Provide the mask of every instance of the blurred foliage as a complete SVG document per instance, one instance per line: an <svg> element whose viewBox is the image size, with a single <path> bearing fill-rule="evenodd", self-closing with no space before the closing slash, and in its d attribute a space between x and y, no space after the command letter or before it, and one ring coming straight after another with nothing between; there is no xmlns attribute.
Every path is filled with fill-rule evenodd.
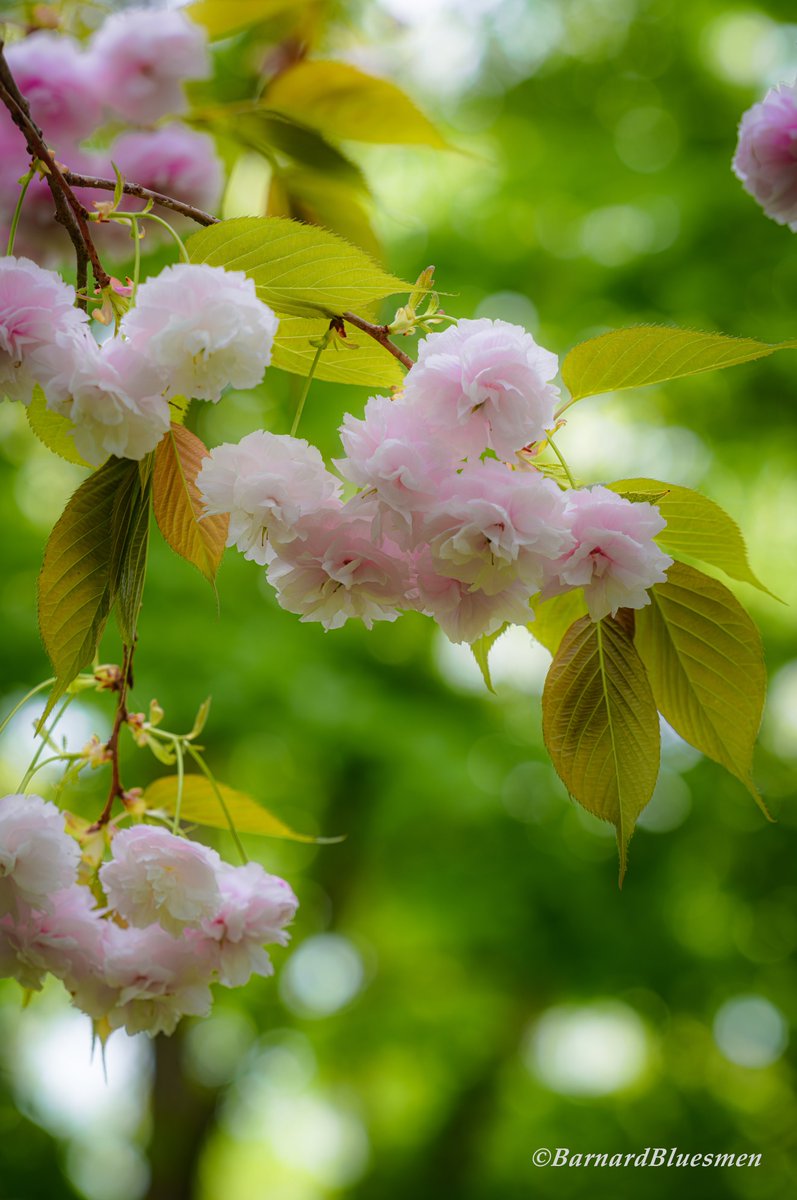
<svg viewBox="0 0 797 1200"><path fill-rule="evenodd" d="M93 1200L136 1200L148 1187L133 1148L152 1144L152 1199L279 1200L604 1196L778 1199L795 1191L796 1068L780 1027L797 1021L797 887L794 882L797 671L793 638L797 517L796 364L788 354L716 374L580 403L558 441L581 478L651 477L699 487L741 521L755 571L791 608L738 585L763 629L773 683L755 777L778 822L769 826L736 780L666 736L661 785L631 844L628 878L617 892L612 831L571 806L542 750L536 664L513 642L491 696L422 618L327 634L278 610L254 565L227 554L219 573L220 616L198 575L154 539L132 702L142 710L157 695L170 728L189 728L202 698L214 695L203 741L218 777L257 796L295 829L349 835L341 845L315 846L245 838L248 851L294 882L302 903L291 949L276 952L277 977L219 997L214 1016L159 1052L154 1099L123 1119L104 1101L79 1125L52 1116L63 1043L37 1068L31 1045L63 1017L54 993L20 1013L17 985L3 986L0 1118L2 1200L81 1195ZM411 279L432 259L450 312L517 319L556 352L612 326L657 321L775 341L792 337L797 255L791 233L766 220L729 173L737 120L764 87L797 69L792 5L765 2L753 10L713 0L501 0L434 6L426 27L422 4L351 5L316 47L321 56L348 49L365 68L392 70L461 152L346 146L375 189L374 222L393 272ZM48 672L35 624L34 582L47 532L83 472L46 454L16 408L3 407L0 490L5 518L3 690L11 700ZM614 1153L654 1147L762 1153L758 1169L601 1171L535 1168L531 1153L544 1146ZM188 423L211 445L260 427L288 430L301 380L271 372L261 390L194 407ZM334 457L341 413L364 402L351 386L314 383L300 431ZM131 749L125 780L145 784L163 769ZM21 772L6 738L2 781L12 788ZM231 97L241 45L223 42ZM89 1085L73 1065L68 1092L75 1104ZM89 786L75 806L90 813L97 802ZM81 699L90 726L104 719Z"/></svg>

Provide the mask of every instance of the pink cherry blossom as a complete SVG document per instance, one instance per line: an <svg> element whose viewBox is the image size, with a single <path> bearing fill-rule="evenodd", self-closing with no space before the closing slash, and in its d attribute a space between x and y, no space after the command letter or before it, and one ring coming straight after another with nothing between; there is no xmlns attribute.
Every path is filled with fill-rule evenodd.
<svg viewBox="0 0 797 1200"><path fill-rule="evenodd" d="M240 867L223 866L218 876L221 893L221 906L216 916L202 923L202 933L214 943L213 950L217 957L219 979L225 986L235 987L245 985L253 973L265 976L273 974L271 960L263 948L264 943L287 944L289 936L283 927L293 920L298 902L291 888L284 880L269 874L256 862Z"/></svg>
<svg viewBox="0 0 797 1200"><path fill-rule="evenodd" d="M299 614L301 622L320 621L327 630L341 627L350 618L361 619L369 630L376 620L396 620L399 607L409 607L410 572L408 558L388 540L375 541L372 532L375 513L354 501L339 510L322 510L301 520L301 537L281 548L268 569L269 582L275 587L279 604L289 611Z"/></svg>
<svg viewBox="0 0 797 1200"><path fill-rule="evenodd" d="M53 804L34 794L11 794L0 798L0 914L15 913L24 905L46 913L53 912L52 894L75 883L80 852L77 843L65 832L63 813Z"/></svg>
<svg viewBox="0 0 797 1200"><path fill-rule="evenodd" d="M733 162L733 170L747 191L757 200L768 216L778 223L797 231L797 85L781 85L770 90L763 101L752 106L744 115L740 123L738 144Z"/></svg>
<svg viewBox="0 0 797 1200"><path fill-rule="evenodd" d="M375 396L368 399L362 420L347 413L340 431L346 457L334 463L346 478L364 489L376 489L381 501L400 515L407 530L412 528L414 514L424 510L438 498L441 476L452 471L456 456L443 436L433 433L418 408L383 396Z"/></svg>
<svg viewBox="0 0 797 1200"><path fill-rule="evenodd" d="M228 545L235 546L249 559L264 565L274 557L275 549L306 535L300 519L320 509L339 507L340 483L326 468L318 450L302 439L256 430L236 444L225 444L214 449L203 465L196 479L208 514L230 513Z"/></svg>
<svg viewBox="0 0 797 1200"><path fill-rule="evenodd" d="M109 902L121 916L139 929L157 922L169 933L178 936L185 927L199 927L202 921L215 915L221 902L216 873L221 861L215 851L153 825L139 825L118 832L112 843L113 859L100 868L99 876Z"/></svg>
<svg viewBox="0 0 797 1200"><path fill-rule="evenodd" d="M74 362L68 374L68 398L62 403L48 405L69 418L75 425L72 435L77 449L83 458L94 466L102 463L109 454L139 460L155 448L170 426L169 402L163 396L164 385L162 377L133 345L120 337L112 338L99 347L89 335L83 343L73 342L70 347Z"/></svg>
<svg viewBox="0 0 797 1200"><path fill-rule="evenodd" d="M161 9L157 11L142 8L123 11L109 16L93 37L90 50L93 72L100 95L107 106L133 124L150 124L164 115L185 113L188 106L183 87L184 81L208 78L210 70L206 33L183 13Z"/></svg>
<svg viewBox="0 0 797 1200"><path fill-rule="evenodd" d="M463 320L441 333L432 333L418 344L418 359L406 378L404 397L450 447L462 455L476 456L489 447L500 457L511 460L522 447L543 437L552 424L558 391L549 381L555 376L559 362L554 354L539 346L524 329L500 320Z"/></svg>
<svg viewBox="0 0 797 1200"><path fill-rule="evenodd" d="M74 306L75 290L53 272L43 269L28 259L10 256L0 259L0 393L29 404L36 382L46 390L49 398L57 402L68 396L68 380L63 377L64 366L76 341L85 335L86 315Z"/></svg>
<svg viewBox="0 0 797 1200"><path fill-rule="evenodd" d="M522 581L528 597L542 586L547 565L573 547L573 539L567 527L563 494L557 486L534 469L513 470L494 459L470 464L443 484L437 503L431 507L423 524L423 537L428 542L432 561L438 572L492 595L511 587L516 580Z"/></svg>
<svg viewBox="0 0 797 1200"><path fill-rule="evenodd" d="M121 330L166 378L168 394L218 401L225 387L250 388L259 384L269 363L278 321L270 307L258 299L253 281L242 272L204 265L180 263L169 267L143 283L138 290L136 305L122 319Z"/></svg>
<svg viewBox="0 0 797 1200"><path fill-rule="evenodd" d="M96 81L87 56L76 41L59 33L38 31L8 46L5 52L8 64L21 92L29 103L33 119L45 132L49 145L56 147L60 159L63 143L73 143L91 134L100 123L102 108Z"/></svg>
<svg viewBox="0 0 797 1200"><path fill-rule="evenodd" d="M532 619L528 589L517 579L502 590L491 594L437 571L428 547L419 553L416 564L418 597L417 607L435 620L451 642L472 644L481 637L499 631L505 623L526 624Z"/></svg>
<svg viewBox="0 0 797 1200"><path fill-rule="evenodd" d="M130 1034L145 1032L151 1037L159 1033L171 1034L183 1015L207 1016L213 1004L209 985L214 968L213 958L200 939L187 937L173 938L157 924L140 929L124 929L114 926L110 929L105 952L105 983L116 991L115 1003L105 1014L112 1029L123 1027Z"/></svg>
<svg viewBox="0 0 797 1200"><path fill-rule="evenodd" d="M27 989L40 990L48 971L61 980L79 1008L95 1018L102 1017L114 999L114 994L104 981L104 956L108 923L102 920L89 888L75 884L52 895L50 911L41 913L25 908L17 918L8 913L0 919L0 977L14 977Z"/></svg>
<svg viewBox="0 0 797 1200"><path fill-rule="evenodd" d="M619 608L641 608L650 602L648 589L657 583L666 581L666 571L674 561L659 549L652 539L667 525L658 509L649 503L635 503L601 486L568 492L566 512L569 527L576 543L575 547L552 566L550 581L543 590L544 597L558 594L572 587L582 587L590 616L596 621L609 614L615 615Z"/></svg>
<svg viewBox="0 0 797 1200"><path fill-rule="evenodd" d="M223 167L212 138L181 123L176 122L154 130L123 133L113 142L106 154L127 180L184 201L204 210L213 211L219 203L224 180ZM143 207L143 202L127 196L121 207L132 209Z"/></svg>

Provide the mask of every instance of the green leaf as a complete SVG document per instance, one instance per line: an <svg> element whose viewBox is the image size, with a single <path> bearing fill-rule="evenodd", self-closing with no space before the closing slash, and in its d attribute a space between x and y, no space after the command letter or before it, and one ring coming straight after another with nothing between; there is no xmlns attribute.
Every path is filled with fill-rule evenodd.
<svg viewBox="0 0 797 1200"><path fill-rule="evenodd" d="M237 832L287 839L307 843L323 843L339 839L325 839L297 833L267 809L249 796L220 783L216 784L224 801L224 808L220 803L211 782L202 775L186 774L184 779L180 813L183 820L210 827L228 829L230 818ZM143 797L148 809L175 813L178 787L176 774L157 780L144 789Z"/></svg>
<svg viewBox="0 0 797 1200"><path fill-rule="evenodd" d="M505 623L499 630L491 634L482 636L469 646L482 674L485 684L489 691L495 694L495 690L491 678L489 667L489 653L495 643L508 627Z"/></svg>
<svg viewBox="0 0 797 1200"><path fill-rule="evenodd" d="M118 561L118 577L113 578L112 587L116 597L116 615L123 642L130 647L135 642L146 574L152 492L149 479L142 485L140 475L132 476L132 486L128 489L122 489L118 494L113 517L115 543L119 544L119 552L114 554L114 566Z"/></svg>
<svg viewBox="0 0 797 1200"><path fill-rule="evenodd" d="M739 526L720 506L700 493L684 487L646 478L624 479L607 485L609 489L636 501L645 500L658 506L668 525L654 540L676 558L684 555L720 569L731 578L748 583L769 595L773 595L754 574L748 560L746 544Z"/></svg>
<svg viewBox="0 0 797 1200"><path fill-rule="evenodd" d="M575 621L587 613L582 588L570 590L544 601L531 601L535 619L528 626L533 637L545 647L554 656L566 632Z"/></svg>
<svg viewBox="0 0 797 1200"><path fill-rule="evenodd" d="M262 23L302 5L303 0L196 0L185 8L186 14L207 30L211 40L229 35L248 27Z"/></svg>
<svg viewBox="0 0 797 1200"><path fill-rule="evenodd" d="M48 409L44 392L36 384L31 403L26 409L27 418L32 430L39 440L50 450L73 464L86 467L91 467L81 456L77 450L71 432L76 426L66 417Z"/></svg>
<svg viewBox="0 0 797 1200"><path fill-rule="evenodd" d="M332 346L321 355L315 373L317 379L374 388L401 387L405 374L398 362L371 338L352 327L346 326L347 339L354 350L337 350ZM317 349L317 341L327 333L329 320L281 316L272 354L272 364L279 369L304 376L308 374Z"/></svg>
<svg viewBox="0 0 797 1200"><path fill-rule="evenodd" d="M634 646L632 620L623 609L620 616L596 622L582 616L565 634L549 670L542 699L544 740L554 766L573 798L591 813L615 825L620 858L620 884L626 871L627 848L637 817L650 799L659 773L660 736L658 715L645 668Z"/></svg>
<svg viewBox="0 0 797 1200"><path fill-rule="evenodd" d="M274 173L269 191L267 215L289 217L328 228L364 250L377 261L381 256L381 248L373 231L363 194L359 189L351 186L348 181L335 179L318 172L301 169L285 169Z"/></svg>
<svg viewBox="0 0 797 1200"><path fill-rule="evenodd" d="M678 562L669 569L667 583L653 585L650 605L637 612L635 644L647 668L657 706L676 732L700 751L727 769L743 783L766 815L770 816L752 780L753 750L762 716L766 687L766 673L760 636L753 622L726 586L692 567Z"/></svg>
<svg viewBox="0 0 797 1200"><path fill-rule="evenodd" d="M388 273L363 251L327 230L279 217L242 217L218 223L192 236L187 243L190 261L244 271L255 281L259 296L279 314L302 316L339 315L348 310L359 310L387 296L410 290L410 285Z"/></svg>
<svg viewBox="0 0 797 1200"><path fill-rule="evenodd" d="M182 425L172 424L171 429L156 449L153 482L154 510L159 529L169 546L178 554L196 567L212 585L224 551L229 524L229 515L202 516L203 505L196 478L208 451L199 438Z"/></svg>
<svg viewBox="0 0 797 1200"><path fill-rule="evenodd" d="M38 582L38 605L41 636L53 666L56 679L42 721L78 673L92 662L115 598L115 588L126 540L119 535L117 515L116 537L114 518L119 496L130 492L131 480L138 480L138 464L122 459L112 458L85 481L72 497L52 531L48 541Z"/></svg>
<svg viewBox="0 0 797 1200"><path fill-rule="evenodd" d="M752 339L659 326L644 325L631 328L614 330L576 345L563 360L561 374L573 400L606 392L644 386L736 365L769 356L779 350L797 348L797 341L769 344Z"/></svg>
<svg viewBox="0 0 797 1200"><path fill-rule="evenodd" d="M305 59L278 75L266 92L265 101L268 106L298 118L332 137L384 144L419 144L446 149L447 143L432 123L403 91L390 81L367 74L349 63Z"/></svg>

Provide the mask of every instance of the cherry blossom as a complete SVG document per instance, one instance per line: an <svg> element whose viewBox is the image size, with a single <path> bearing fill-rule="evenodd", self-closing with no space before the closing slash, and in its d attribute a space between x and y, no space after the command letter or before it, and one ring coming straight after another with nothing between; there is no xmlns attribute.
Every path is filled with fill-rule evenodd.
<svg viewBox="0 0 797 1200"><path fill-rule="evenodd" d="M52 894L75 882L80 854L76 842L65 832L63 815L55 805L34 794L11 794L0 798L0 914L16 913L22 904L46 913L53 912Z"/></svg>
<svg viewBox="0 0 797 1200"><path fill-rule="evenodd" d="M221 899L216 874L221 861L215 851L155 826L140 825L118 832L112 844L113 859L100 868L100 878L109 901L124 918L139 929L157 922L169 933L178 936L185 927L199 927L203 920L216 914Z"/></svg>
<svg viewBox="0 0 797 1200"><path fill-rule="evenodd" d="M202 932L214 943L219 979L225 986L234 987L245 985L253 973L265 976L273 974L272 962L263 947L264 943L287 944L289 936L283 927L294 918L298 902L290 886L280 878L269 874L256 862L240 867L222 866L218 878L221 894L221 904L216 916L202 923Z"/></svg>
<svg viewBox="0 0 797 1200"><path fill-rule="evenodd" d="M210 985L215 964L210 953L202 954L203 944L199 939L173 938L158 925L150 925L144 928L124 929L114 926L110 929L105 952L104 975L106 984L115 990L115 1002L104 1014L112 1030L122 1027L130 1034L145 1032L151 1037L159 1033L171 1034L183 1015L208 1016L212 1005Z"/></svg>
<svg viewBox="0 0 797 1200"><path fill-rule="evenodd" d="M781 85L770 90L763 101L752 106L744 115L740 123L738 144L733 161L733 170L747 191L757 200L768 216L778 223L797 231L797 85Z"/></svg>

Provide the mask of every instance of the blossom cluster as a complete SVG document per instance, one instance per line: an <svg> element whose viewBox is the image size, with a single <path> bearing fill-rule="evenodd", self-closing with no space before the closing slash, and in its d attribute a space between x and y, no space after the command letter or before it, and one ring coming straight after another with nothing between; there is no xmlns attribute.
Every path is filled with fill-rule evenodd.
<svg viewBox="0 0 797 1200"><path fill-rule="evenodd" d="M369 627L377 620L393 621L403 609L431 615L452 641L472 643L509 623L526 624L533 618L530 601L581 587L592 619L649 603L648 588L664 580L671 561L652 540L666 524L655 505L632 502L602 487L564 491L534 465L524 448L544 440L554 424L556 358L521 328L502 321L468 320L421 340L418 357L398 397L372 396L361 419L347 414L340 431L345 454L335 464L346 481L360 490L344 500L342 482L327 469L319 452L302 439L260 431L214 449L196 479L208 514L230 513L229 543L264 567L282 607L332 630L357 617Z"/></svg>
<svg viewBox="0 0 797 1200"><path fill-rule="evenodd" d="M118 334L99 345L90 332L86 315L74 305L76 292L57 275L24 258L0 258L0 393L29 404L36 384L44 391L49 409L72 420L75 446L86 461L96 466L110 454L139 460L153 450L170 425L170 400L180 396L218 401L225 387L243 388L258 385L269 362L278 322L270 307L258 299L253 281L243 274L203 265L176 263L139 286L135 305L123 315Z"/></svg>
<svg viewBox="0 0 797 1200"><path fill-rule="evenodd" d="M206 33L183 13L132 8L109 15L85 46L56 31L38 31L6 47L7 62L37 124L44 130L58 160L80 174L113 178L113 163L128 180L210 210L217 206L223 186L223 169L212 138L176 120L152 130L151 123L186 113L188 106L184 83L209 77L210 63ZM53 205L46 180L35 177L27 191L18 245L35 257L56 260L68 246L53 221ZM18 193L17 182L30 164L24 138L4 108L0 114L0 227L9 225ZM102 152L87 150L82 143L109 121L131 125L136 129L119 133ZM106 227L106 250L112 253L117 246L124 256L124 243L118 227ZM97 194L78 188L79 199L90 209ZM130 210L141 207L141 202L127 198L120 207Z"/></svg>
<svg viewBox="0 0 797 1200"><path fill-rule="evenodd" d="M245 985L253 974L270 976L274 969L264 944L285 945L298 902L289 885L254 862L237 868L225 863L214 850L153 825L135 825L114 834L111 859L98 869L104 900L98 904L90 887L78 882L80 852L77 842L65 832L63 812L37 795L9 795L0 799L0 977L14 977L28 990L40 990L48 973L62 980L75 1005L108 1029L125 1028L128 1033L172 1033L182 1015L207 1016L212 1003L211 983L232 987Z"/></svg>
<svg viewBox="0 0 797 1200"><path fill-rule="evenodd" d="M740 123L738 144L733 161L733 170L745 188L760 204L767 215L779 224L786 225L793 231L797 231L797 84L776 86L769 91L763 101L752 106L744 115Z"/></svg>

